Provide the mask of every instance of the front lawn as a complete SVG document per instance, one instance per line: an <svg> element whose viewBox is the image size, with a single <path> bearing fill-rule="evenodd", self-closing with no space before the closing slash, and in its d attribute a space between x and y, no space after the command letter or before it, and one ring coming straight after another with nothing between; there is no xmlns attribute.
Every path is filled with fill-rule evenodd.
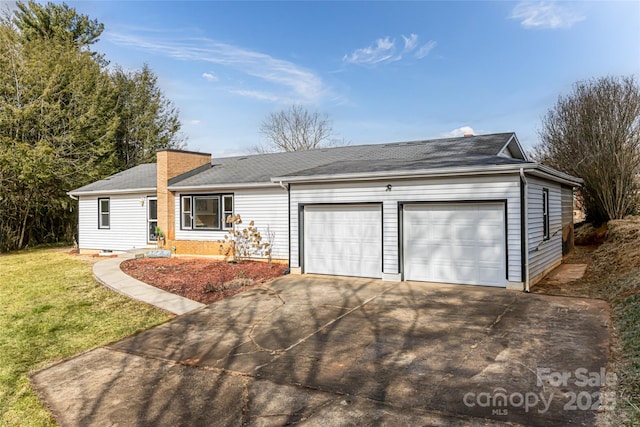
<svg viewBox="0 0 640 427"><path fill-rule="evenodd" d="M100 286L94 281L89 263L68 254L69 248L25 250L0 256L0 426L28 425L32 426L51 425L55 424L50 414L33 391L28 378L29 373L53 362L122 338L168 320L171 316L150 306L130 299Z"/></svg>

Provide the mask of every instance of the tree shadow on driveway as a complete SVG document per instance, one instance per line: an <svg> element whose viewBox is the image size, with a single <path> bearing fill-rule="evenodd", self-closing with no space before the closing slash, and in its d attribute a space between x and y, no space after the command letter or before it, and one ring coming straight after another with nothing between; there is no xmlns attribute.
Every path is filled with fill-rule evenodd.
<svg viewBox="0 0 640 427"><path fill-rule="evenodd" d="M262 287L247 291L113 344L83 354L33 374L32 381L61 425L286 425L290 424L321 425L492 425L508 423L543 426L594 423L599 383L582 384L576 372L594 373L606 366L608 351L608 306L603 301L542 296L491 288L317 276L287 276ZM569 404L572 394L582 399L574 411Z"/></svg>

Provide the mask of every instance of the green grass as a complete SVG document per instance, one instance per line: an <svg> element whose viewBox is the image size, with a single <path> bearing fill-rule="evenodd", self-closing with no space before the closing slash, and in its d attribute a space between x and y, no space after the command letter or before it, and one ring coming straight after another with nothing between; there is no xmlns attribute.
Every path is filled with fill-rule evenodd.
<svg viewBox="0 0 640 427"><path fill-rule="evenodd" d="M618 364L619 368L617 373L619 380L617 402L624 414L621 422L627 425L640 426L640 270L620 283L620 289L626 289L626 292L611 300L614 319L618 325L618 330L620 342L619 349L614 352L619 359Z"/></svg>
<svg viewBox="0 0 640 427"><path fill-rule="evenodd" d="M167 320L172 316L142 303L136 302L98 285L93 278L90 265L65 253L64 249L46 248L0 255L0 426L26 425L31 426L54 425L54 420L35 394L28 377L30 373L56 361L119 339Z"/></svg>
<svg viewBox="0 0 640 427"><path fill-rule="evenodd" d="M608 424L615 425L640 426L640 268L632 268L628 271L618 272L615 266L610 269L600 269L597 274L593 274L586 279L578 281L579 289L575 292L571 292L572 287L568 287L567 295L580 296L602 299L610 303L612 310L611 316L612 324L615 335L611 349L611 363L609 370L614 370L617 376L616 409L608 418Z"/></svg>

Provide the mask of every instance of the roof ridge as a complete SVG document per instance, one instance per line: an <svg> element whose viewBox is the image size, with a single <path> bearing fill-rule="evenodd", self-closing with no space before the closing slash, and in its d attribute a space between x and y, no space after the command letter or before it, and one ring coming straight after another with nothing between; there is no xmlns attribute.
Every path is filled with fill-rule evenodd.
<svg viewBox="0 0 640 427"><path fill-rule="evenodd" d="M361 144L337 146L333 147L322 147L306 150L257 153L249 153L240 155L225 157L212 157L212 164L215 164L215 161L219 159L232 160L241 160L250 157L281 155L299 155L298 153L318 152L323 150L328 151L340 150L353 148L376 147L385 147L400 146L404 144L418 144L431 143L441 141L453 141L460 140L462 141L480 137L492 137L500 135L512 135L516 132L500 132L498 133L484 134L469 136L435 138L431 139L384 142Z"/></svg>

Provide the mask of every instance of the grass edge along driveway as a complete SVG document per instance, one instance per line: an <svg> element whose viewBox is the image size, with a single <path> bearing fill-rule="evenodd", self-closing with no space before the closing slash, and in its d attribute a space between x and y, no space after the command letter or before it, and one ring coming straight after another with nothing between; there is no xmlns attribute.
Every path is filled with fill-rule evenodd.
<svg viewBox="0 0 640 427"><path fill-rule="evenodd" d="M43 248L0 255L0 299L2 306L0 313L0 426L27 425L34 426L55 425L55 421L35 393L29 381L29 373L56 361L117 340L166 321L172 316L153 307L130 299L98 285L93 278L91 265L68 254L69 248Z"/></svg>

